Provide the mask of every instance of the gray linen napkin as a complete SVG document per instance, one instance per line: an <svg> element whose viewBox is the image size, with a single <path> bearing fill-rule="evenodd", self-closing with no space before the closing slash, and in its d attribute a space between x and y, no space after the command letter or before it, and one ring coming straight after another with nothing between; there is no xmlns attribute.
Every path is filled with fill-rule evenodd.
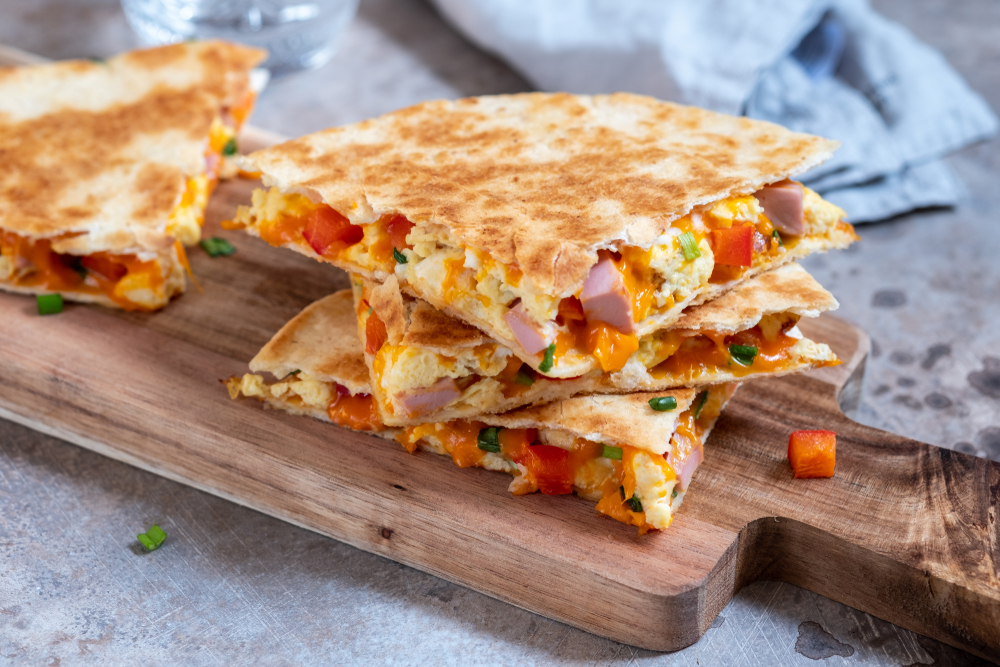
<svg viewBox="0 0 1000 667"><path fill-rule="evenodd" d="M998 131L997 116L938 53L872 10L865 0L590 0L433 0L445 17L479 46L502 57L539 89L587 93L629 91L780 123L789 128L837 139L844 143L833 159L805 175L802 180L848 211L851 222L876 221L920 207L956 204L961 191L957 178L940 157Z"/></svg>

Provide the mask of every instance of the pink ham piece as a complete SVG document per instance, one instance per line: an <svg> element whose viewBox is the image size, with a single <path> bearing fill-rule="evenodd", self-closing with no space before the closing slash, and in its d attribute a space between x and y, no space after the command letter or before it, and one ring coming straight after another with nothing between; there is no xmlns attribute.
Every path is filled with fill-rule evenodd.
<svg viewBox="0 0 1000 667"><path fill-rule="evenodd" d="M754 194L765 214L772 224L780 233L791 236L802 236L805 231L805 223L803 203L804 193L802 186L789 180L766 186Z"/></svg>
<svg viewBox="0 0 1000 667"><path fill-rule="evenodd" d="M621 333L630 334L635 330L633 318L632 302L625 287L624 278L611 259L606 257L592 267L585 282L580 296L580 300L588 322L599 320L617 328Z"/></svg>
<svg viewBox="0 0 1000 667"><path fill-rule="evenodd" d="M510 328L515 338L522 348L529 354L536 354L546 349L549 345L549 337L545 329L533 320L520 301L516 306L508 310L504 316L504 320Z"/></svg>
<svg viewBox="0 0 1000 667"><path fill-rule="evenodd" d="M395 395L395 399L401 404L407 414L408 418L416 418L442 408L460 397L461 393L454 378L446 377L438 380L430 386L418 389L404 391Z"/></svg>
<svg viewBox="0 0 1000 667"><path fill-rule="evenodd" d="M697 444L692 449L687 458L680 462L679 469L676 470L678 487L681 491L686 490L696 469L704 459L702 444Z"/></svg>

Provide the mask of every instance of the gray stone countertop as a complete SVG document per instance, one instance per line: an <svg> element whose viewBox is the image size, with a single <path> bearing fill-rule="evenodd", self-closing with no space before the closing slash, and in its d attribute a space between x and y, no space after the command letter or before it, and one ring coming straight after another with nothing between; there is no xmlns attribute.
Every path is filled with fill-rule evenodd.
<svg viewBox="0 0 1000 667"><path fill-rule="evenodd" d="M698 644L672 654L655 653L605 640L233 504L0 420L0 662L13 665L128 664L374 664L761 665L972 665L982 661L792 585L758 582L741 591ZM955 154L950 160L967 186L967 196L957 209L927 211L859 229L862 240L848 251L810 259L805 266L841 300L840 314L867 329L874 342L860 407L854 417L865 424L1000 461L1000 141L994 140ZM277 82L262 95L253 123L290 136L365 118L426 99L527 90L526 82L500 62L476 49L449 28L423 0L364 0L333 61L320 69ZM53 58L105 56L137 45L114 0L4 0L0 18L0 42ZM1000 4L992 0L883 2L877 8L940 50L996 110L1000 108ZM170 535L169 551L142 556L134 547L137 529L157 521Z"/></svg>

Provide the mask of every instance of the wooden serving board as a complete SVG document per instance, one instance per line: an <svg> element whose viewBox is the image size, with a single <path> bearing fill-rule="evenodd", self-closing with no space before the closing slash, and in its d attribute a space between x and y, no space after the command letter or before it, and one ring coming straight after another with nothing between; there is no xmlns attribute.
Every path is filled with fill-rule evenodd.
<svg viewBox="0 0 1000 667"><path fill-rule="evenodd" d="M38 317L33 298L0 293L0 413L3 417L589 631L651 650L676 650L697 641L737 590L755 580L780 578L993 661L1000 657L1000 526L1000 465L858 425L845 417L838 405L856 401L869 344L866 334L829 315L801 326L812 338L828 342L846 363L808 376L752 382L740 390L719 421L685 503L670 530L638 538L634 529L597 514L592 504L572 496L510 496L507 475L475 469L458 469L446 458L428 454L410 455L393 443L229 398L220 380L247 371L246 364L278 328L311 301L349 285L345 273L237 232L221 231L219 222L248 200L255 183L242 181L221 185L210 206L205 234L226 237L239 249L232 257L213 259L193 248L190 259L200 284L157 314L130 314L92 306L68 305L62 315ZM785 455L789 432L804 427L838 432L837 474L830 480L793 480ZM247 151L274 139L251 130L241 144Z"/></svg>

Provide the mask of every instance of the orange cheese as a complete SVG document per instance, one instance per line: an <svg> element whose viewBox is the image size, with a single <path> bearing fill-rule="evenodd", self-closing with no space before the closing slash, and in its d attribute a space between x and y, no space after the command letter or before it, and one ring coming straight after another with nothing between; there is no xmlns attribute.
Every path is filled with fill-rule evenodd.
<svg viewBox="0 0 1000 667"><path fill-rule="evenodd" d="M32 241L11 232L0 232L0 252L9 259L15 268L15 275L7 282L20 287L36 287L55 292L95 295L103 294L125 310L150 310L145 306L129 301L118 288L125 279L130 289L145 287L156 290L162 287L164 280L159 262L155 260L141 261L134 255L119 255L100 252L84 256L67 255L54 252L51 248L51 239ZM17 269L20 265L32 268L18 275Z"/></svg>

